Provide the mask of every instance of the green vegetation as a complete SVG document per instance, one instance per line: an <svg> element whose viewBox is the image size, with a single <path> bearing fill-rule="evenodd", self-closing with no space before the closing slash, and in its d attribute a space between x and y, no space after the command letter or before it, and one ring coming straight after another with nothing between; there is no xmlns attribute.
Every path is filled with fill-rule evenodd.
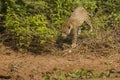
<svg viewBox="0 0 120 80"><path fill-rule="evenodd" d="M94 36L97 34L97 30L100 29L102 29L108 32L112 29L116 28L118 25L120 21L120 4L119 6L120 0L0 0L0 29L1 33L3 31L2 28L5 28L3 34L0 34L0 38L4 33L5 38L1 41L11 43L12 41L12 46L14 43L14 47L19 48L28 48L34 45L39 45L39 46L47 44L51 44L55 43L56 38L60 35L60 30L62 26L67 19L70 15L74 8L78 6L82 6L86 8L91 15L93 15L91 18L94 28L94 32L90 33L92 34L85 33L88 31L83 25L82 27L83 33L80 35L84 37L85 36L89 37ZM109 37L108 40L111 43L113 41L112 37Z"/></svg>
<svg viewBox="0 0 120 80"><path fill-rule="evenodd" d="M44 79L47 80L80 80L78 79L82 80L91 79L100 78L104 78L102 79L110 77L111 72L112 74L112 69L106 70L106 72L96 73L97 72L90 70L92 71L88 70L90 71L85 70L82 68L79 70L72 72L66 73L63 71L55 68L54 70L53 68L53 72L49 73L50 72L43 74Z"/></svg>

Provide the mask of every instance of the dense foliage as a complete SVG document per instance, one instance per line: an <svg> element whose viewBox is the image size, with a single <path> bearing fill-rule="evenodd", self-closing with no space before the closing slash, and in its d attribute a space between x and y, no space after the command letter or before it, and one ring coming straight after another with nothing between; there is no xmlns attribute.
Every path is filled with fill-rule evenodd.
<svg viewBox="0 0 120 80"><path fill-rule="evenodd" d="M118 25L120 21L120 4L119 6L120 0L0 0L0 29L5 28L5 33L3 34L8 34L9 38L9 40L13 40L14 43L16 47L24 47L28 48L29 46L33 44L42 45L48 43L50 43L51 44L55 42L56 38L60 33L60 30L62 26L67 19L70 15L72 11L73 11L75 7L82 6L86 8L89 13L93 15L91 18L95 31L90 34L96 34L97 31L95 30L100 29L103 29L107 31L107 30L112 29ZM85 27L84 29L83 27L83 31L86 31Z"/></svg>

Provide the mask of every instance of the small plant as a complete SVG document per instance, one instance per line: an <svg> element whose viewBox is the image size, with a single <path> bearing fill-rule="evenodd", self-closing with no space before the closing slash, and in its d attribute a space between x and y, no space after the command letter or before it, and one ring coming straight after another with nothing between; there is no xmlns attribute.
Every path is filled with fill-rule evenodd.
<svg viewBox="0 0 120 80"><path fill-rule="evenodd" d="M104 78L109 77L113 70L113 69L106 70L106 72L96 73L94 71L90 71L84 70L82 67L81 69L74 72L65 73L65 72L56 68L55 68L52 73L48 74L49 73L45 73L43 77L44 77L45 80L70 80L83 79L88 79L93 78L91 79L96 78Z"/></svg>

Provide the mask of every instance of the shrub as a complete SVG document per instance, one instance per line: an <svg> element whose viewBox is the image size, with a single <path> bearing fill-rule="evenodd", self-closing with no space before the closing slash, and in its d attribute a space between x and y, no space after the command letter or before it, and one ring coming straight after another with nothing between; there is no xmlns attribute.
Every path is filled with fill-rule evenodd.
<svg viewBox="0 0 120 80"><path fill-rule="evenodd" d="M71 14L75 7L80 6L81 6L85 7L92 16L92 22L95 30L96 31L91 34L86 34L90 37L89 35L97 34L97 29L103 29L107 31L108 29L112 29L114 27L118 24L120 24L120 14L119 5L120 1L118 0L104 0L106 1L100 0L84 0L86 1L80 0L4 0L0 1L0 12L1 12L0 16L4 17L5 18L1 20L6 22L5 23L4 27L6 28L6 33L11 34L12 39L16 40L16 43L15 43L17 47L24 47L28 48L33 41L37 41L37 44L41 45L42 44L51 43L55 42L56 37L60 34L60 30L62 26L66 21L67 19ZM87 28L83 28L83 32L86 32ZM85 34L87 33L82 33ZM86 25L85 23L84 25Z"/></svg>

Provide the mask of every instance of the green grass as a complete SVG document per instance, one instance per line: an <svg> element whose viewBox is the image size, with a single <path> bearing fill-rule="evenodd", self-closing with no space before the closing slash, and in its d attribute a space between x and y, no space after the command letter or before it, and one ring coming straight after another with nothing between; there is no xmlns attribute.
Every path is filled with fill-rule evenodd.
<svg viewBox="0 0 120 80"><path fill-rule="evenodd" d="M74 72L71 72L67 73L63 71L56 68L52 70L54 71L50 73L50 72L43 74L43 78L46 80L74 80L79 79L90 80L88 79L93 80L113 80L113 78L109 78L111 73L111 70L106 70L106 72L97 73L94 71L88 71L83 69L83 68ZM114 77L114 80L117 80L117 78L115 79Z"/></svg>

